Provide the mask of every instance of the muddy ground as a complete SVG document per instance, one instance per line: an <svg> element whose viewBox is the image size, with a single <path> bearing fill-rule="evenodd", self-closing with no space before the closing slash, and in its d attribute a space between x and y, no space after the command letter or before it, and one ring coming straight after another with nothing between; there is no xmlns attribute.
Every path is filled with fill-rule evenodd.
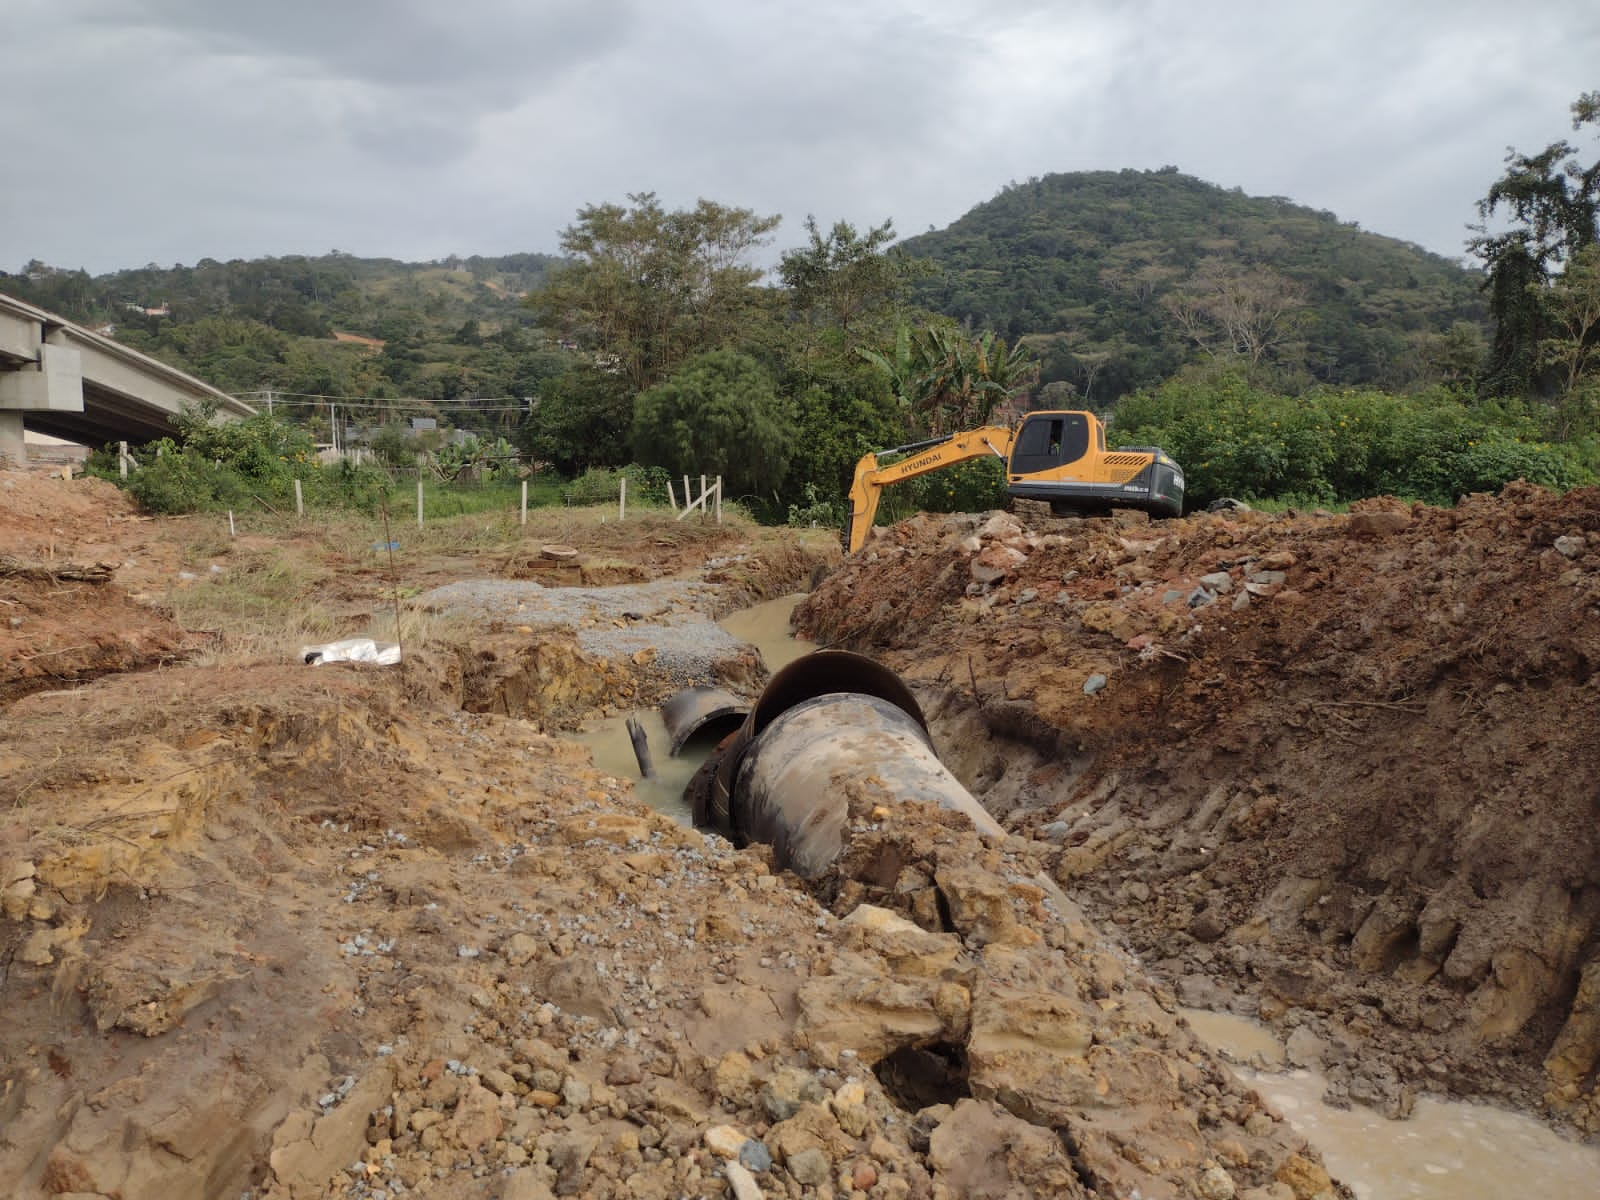
<svg viewBox="0 0 1600 1200"><path fill-rule="evenodd" d="M832 541L746 527L552 516L553 525L405 536L398 566L373 553L371 530L218 534L215 521L144 519L109 485L0 473L0 1173L19 1195L593 1197L1315 1196L1344 1194L1301 1140L1191 1036L1178 1002L1259 1013L1352 1099L1403 1111L1418 1089L1493 1095L1591 1133L1600 1125L1594 680L1599 497L1518 490L1445 512L1378 504L1352 517L1225 515L1153 525L1018 518L923 518L891 528L843 565ZM620 586L671 575L712 584L703 618L821 581L799 615L814 637L879 656L914 683L948 761L1014 834L986 845L953 816L892 804L870 779L847 781L854 835L840 870L810 885L639 804L564 734L587 716L656 702L684 679L645 650L602 660L579 646L586 622L452 617L425 609L429 589L466 577ZM381 631L398 598L407 656L402 668L299 665L298 642ZM761 667L743 653L704 662L704 678L751 692ZM260 594L293 622L252 626L243 599ZM546 567L541 540L578 546L582 566ZM240 598L204 622L203 588Z"/></svg>
<svg viewBox="0 0 1600 1200"><path fill-rule="evenodd" d="M1473 496L1451 511L1374 500L1348 516L1223 513L1167 523L1046 521L1030 531L1011 518L921 519L885 531L819 588L800 613L812 637L877 655L919 684L966 779L1008 826L1058 846L1051 874L1193 1004L1257 1014L1298 1035L1301 1060L1329 1066L1335 1093L1403 1113L1419 1088L1508 1100L1594 1134L1600 1127L1595 1070L1600 1051L1600 684L1600 491L1557 496L1515 484L1499 497Z"/></svg>

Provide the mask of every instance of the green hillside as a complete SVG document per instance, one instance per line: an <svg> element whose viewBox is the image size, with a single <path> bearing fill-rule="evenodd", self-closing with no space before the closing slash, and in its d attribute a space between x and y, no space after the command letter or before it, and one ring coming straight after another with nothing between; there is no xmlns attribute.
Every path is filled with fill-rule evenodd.
<svg viewBox="0 0 1600 1200"><path fill-rule="evenodd" d="M1054 174L1010 186L945 229L905 240L905 251L934 261L941 273L918 284L916 298L929 308L1013 338L1027 337L1045 363L1043 382L1068 381L1080 396L1099 404L1169 376L1184 363L1214 352L1269 367L1286 387L1328 382L1402 388L1469 377L1481 354L1485 311L1478 274L1413 245L1365 231L1280 197L1250 197L1168 169Z"/></svg>

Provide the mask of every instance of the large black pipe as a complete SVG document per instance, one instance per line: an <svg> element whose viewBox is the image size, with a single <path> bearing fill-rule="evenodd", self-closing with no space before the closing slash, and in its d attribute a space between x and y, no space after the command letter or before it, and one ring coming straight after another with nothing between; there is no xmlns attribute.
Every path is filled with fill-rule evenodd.
<svg viewBox="0 0 1600 1200"><path fill-rule="evenodd" d="M827 869L843 848L851 796L875 803L930 802L966 814L981 833L1004 837L1004 831L937 758L919 705L899 677L873 660L849 652L826 650L800 658L775 674L737 732L723 743L687 788L697 824L714 827L740 845L755 841L773 845L776 865L810 878Z"/></svg>

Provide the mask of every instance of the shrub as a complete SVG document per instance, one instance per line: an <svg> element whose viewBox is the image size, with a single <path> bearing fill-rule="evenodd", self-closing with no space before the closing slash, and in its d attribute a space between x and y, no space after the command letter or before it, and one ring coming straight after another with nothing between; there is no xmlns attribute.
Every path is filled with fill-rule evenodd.
<svg viewBox="0 0 1600 1200"><path fill-rule="evenodd" d="M1188 506L1201 507L1224 495L1251 500L1296 497L1303 502L1341 502L1379 494L1393 494L1449 505L1469 491L1494 491L1516 477L1556 487L1571 487L1590 478L1575 449L1542 442L1533 416L1516 405L1470 403L1445 390L1404 397L1373 391L1316 392L1293 398L1264 392L1235 377L1197 381L1179 377L1151 393L1140 393L1117 404L1112 444L1159 444L1185 468Z"/></svg>

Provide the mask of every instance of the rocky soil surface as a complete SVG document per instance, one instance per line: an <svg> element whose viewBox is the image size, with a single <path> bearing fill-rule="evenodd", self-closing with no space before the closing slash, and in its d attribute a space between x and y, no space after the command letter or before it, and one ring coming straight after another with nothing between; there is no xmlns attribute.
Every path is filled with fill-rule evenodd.
<svg viewBox="0 0 1600 1200"><path fill-rule="evenodd" d="M1350 1097L1401 1107L1417 1087L1506 1094L1581 1126L1596 1119L1594 755L1595 496L1516 492L1447 512L1379 506L1351 517L1201 517L1160 525L928 517L887 530L851 561L780 531L591 528L596 561L559 600L501 585L541 573L529 555L419 554L405 568L409 607L440 614L400 667L306 666L182 627L160 602L193 559L194 524L141 519L103 485L0 474L1 618L0 789L0 1175L18 1196L481 1197L1188 1197L1284 1200L1347 1195L1300 1138L1193 1038L1179 1001L1256 1011L1294 1030L1293 1053L1321 1061ZM880 656L916 685L946 758L1015 833L987 845L952 816L892 802L870 778L845 782L853 836L838 869L810 884L641 805L564 733L596 713L654 703L687 680L755 691L763 668L750 651L692 631L731 608L803 588L820 566L833 566L802 614L820 638ZM393 598L381 569L336 546L316 602L353 617ZM506 608L463 615L435 588L478 577ZM220 575L239 573L252 548L216 546Z"/></svg>
<svg viewBox="0 0 1600 1200"><path fill-rule="evenodd" d="M1473 496L1452 511L1369 501L1347 516L1230 512L1169 522L922 518L885 530L816 590L798 617L812 637L878 656L919 685L962 777L1009 826L1055 846L1047 870L1191 1005L1230 1009L1275 1021L1298 1062L1327 1068L1332 1095L1404 1114L1419 1089L1505 1099L1591 1134L1600 1131L1600 795L1600 491L1554 495L1516 484L1499 497Z"/></svg>

